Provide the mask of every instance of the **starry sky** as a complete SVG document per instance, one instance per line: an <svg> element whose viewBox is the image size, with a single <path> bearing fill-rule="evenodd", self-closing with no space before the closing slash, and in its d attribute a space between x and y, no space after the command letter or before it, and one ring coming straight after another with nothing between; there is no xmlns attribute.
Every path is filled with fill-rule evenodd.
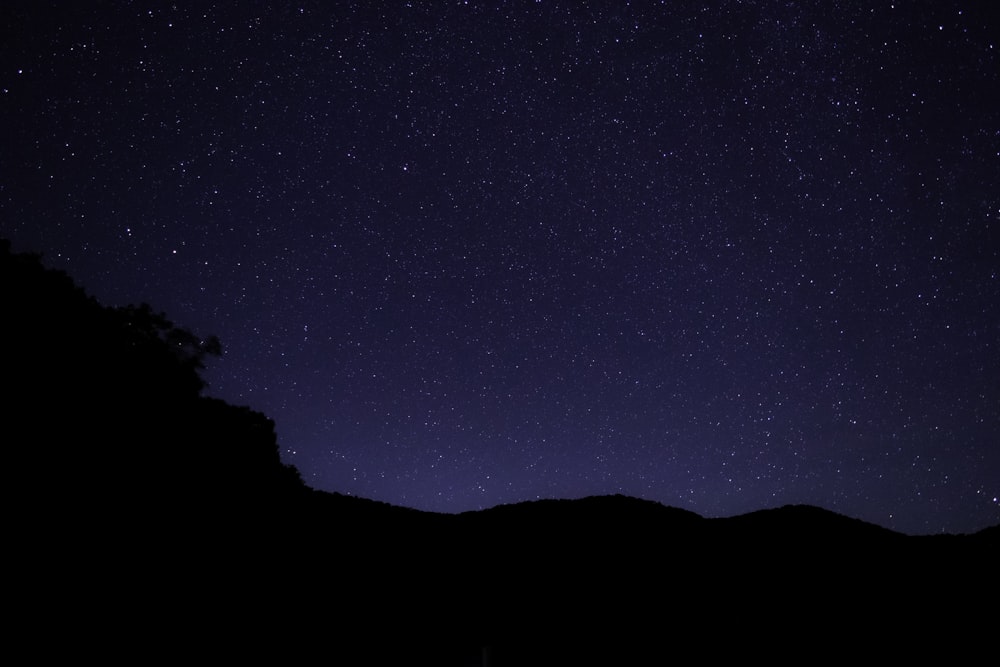
<svg viewBox="0 0 1000 667"><path fill-rule="evenodd" d="M148 302L183 327L220 337L226 353L207 369L208 393L273 417L283 455L311 486L427 510L457 512L524 500L621 493L720 517L791 503L810 503L908 533L969 532L1000 521L1000 10L990 2L557 2L46 2L6 1L0 11L0 235L69 275L106 305Z"/></svg>

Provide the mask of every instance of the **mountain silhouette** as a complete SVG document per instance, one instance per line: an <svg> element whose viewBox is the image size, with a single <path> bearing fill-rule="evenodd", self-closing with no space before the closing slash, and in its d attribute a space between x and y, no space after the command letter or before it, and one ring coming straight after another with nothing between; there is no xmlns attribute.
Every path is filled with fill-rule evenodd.
<svg viewBox="0 0 1000 667"><path fill-rule="evenodd" d="M44 268L38 256L12 253L8 241L0 243L0 347L4 352L3 440L7 450L8 550L14 636L45 654L133 658L138 650L164 656L249 657L295 662L315 655L347 664L620 664L756 656L816 658L817 651L862 650L870 657L896 658L940 650L957 660L996 631L1000 525L973 535L912 537L811 506L786 506L723 519L707 519L691 512L621 495L526 502L455 515L423 512L307 487L295 469L281 462L273 422L261 413L205 396L200 369L222 349L219 341L180 328L148 306L106 308L87 295L65 273Z"/></svg>

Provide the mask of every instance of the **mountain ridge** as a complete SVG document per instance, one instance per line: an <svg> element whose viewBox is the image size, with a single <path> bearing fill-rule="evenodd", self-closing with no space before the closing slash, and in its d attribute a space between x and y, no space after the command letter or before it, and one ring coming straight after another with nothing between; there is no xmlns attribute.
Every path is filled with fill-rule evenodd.
<svg viewBox="0 0 1000 667"><path fill-rule="evenodd" d="M604 655L662 659L664 637L687 649L704 650L708 637L724 635L733 647L711 646L714 655L736 655L776 629L826 642L850 636L850 646L879 636L887 616L948 641L975 642L989 617L978 612L982 601L996 599L1000 525L969 535L909 536L813 506L784 506L726 518L708 518L658 502L621 495L527 501L457 514L437 514L307 487L295 467L281 463L273 421L259 412L202 395L201 364L218 350L218 342L186 332L147 306L107 309L88 297L64 274L43 269L37 257L15 255L0 241L0 349L6 350L3 427L10 456L4 477L13 508L8 528L12 606L23 610L11 633L35 646L48 646L55 630L74 653L107 654L119 637L187 655L207 644L229 657L242 648L249 657L266 649L287 659L293 641L354 663L383 664L420 655L437 664L475 664L482 646L496 647L494 664L541 664Z"/></svg>

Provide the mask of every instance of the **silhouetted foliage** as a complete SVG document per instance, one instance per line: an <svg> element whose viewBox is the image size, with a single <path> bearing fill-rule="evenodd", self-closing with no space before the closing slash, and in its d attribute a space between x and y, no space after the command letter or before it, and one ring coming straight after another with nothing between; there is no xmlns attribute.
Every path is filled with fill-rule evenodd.
<svg viewBox="0 0 1000 667"><path fill-rule="evenodd" d="M204 340L188 330L176 327L164 314L154 313L148 304L114 309L113 314L117 318L125 339L123 343L131 348L134 353L146 355L151 363L155 359L162 367L164 373L169 372L177 374L175 381L178 386L188 385L188 390L197 392L204 388L204 383L197 372L204 368L204 361L207 356L221 356L222 350L220 341L214 335Z"/></svg>
<svg viewBox="0 0 1000 667"><path fill-rule="evenodd" d="M11 253L9 241L0 243L0 312L3 316L0 344L6 353L4 368L6 426L16 439L9 444L24 460L17 474L29 469L39 477L20 480L73 497L75 511L91 511L99 507L103 517L119 515L131 503L141 502L145 512L189 516L209 513L215 505L261 508L284 494L302 494L304 488L296 470L281 463L272 421L259 413L200 395L206 384L199 374L208 358L222 354L217 337L203 338L179 326L147 305L106 308L80 290L65 273L45 268L37 255Z"/></svg>

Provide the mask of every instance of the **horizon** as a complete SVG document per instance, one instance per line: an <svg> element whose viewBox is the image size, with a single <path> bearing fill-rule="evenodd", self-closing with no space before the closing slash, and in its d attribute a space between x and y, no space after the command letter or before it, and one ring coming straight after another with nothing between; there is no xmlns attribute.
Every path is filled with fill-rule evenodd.
<svg viewBox="0 0 1000 667"><path fill-rule="evenodd" d="M274 9L210 2L194 7L135 8L22 6L9 11L10 39L0 49L0 120L8 135L0 171L0 232L18 252L35 252L108 307L146 302L197 334L218 336L226 352L203 372L209 395L259 411L275 421L282 455L312 488L428 511L454 513L537 499L622 494L716 518L790 504L809 504L906 534L971 533L1000 522L1000 129L996 8L951 2L847 7L677 3L667 7L541 3L420 7L309 3Z"/></svg>

